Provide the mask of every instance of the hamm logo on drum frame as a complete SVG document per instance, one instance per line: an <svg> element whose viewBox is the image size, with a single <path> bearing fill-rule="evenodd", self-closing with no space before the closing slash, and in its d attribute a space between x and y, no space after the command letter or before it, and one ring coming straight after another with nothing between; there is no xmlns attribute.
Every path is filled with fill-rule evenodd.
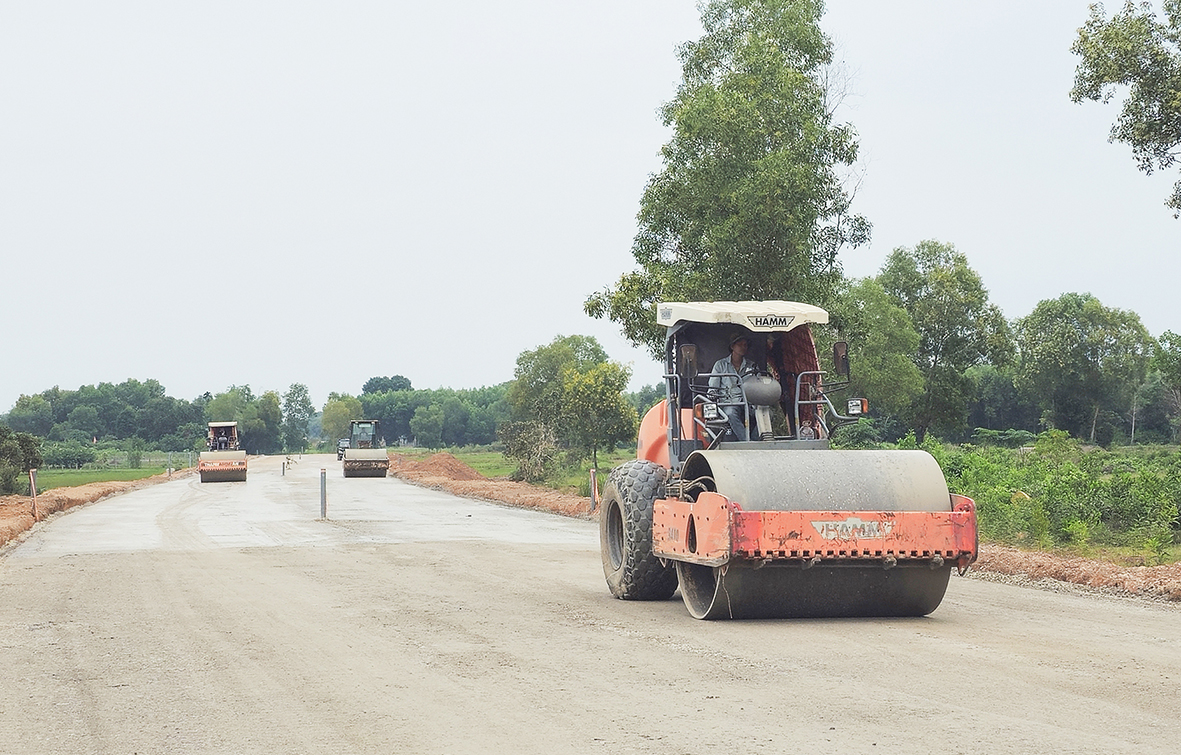
<svg viewBox="0 0 1181 755"><path fill-rule="evenodd" d="M811 521L813 528L823 537L830 540L849 540L884 539L891 531L894 523L874 520L864 521L857 517L851 517L843 521Z"/></svg>

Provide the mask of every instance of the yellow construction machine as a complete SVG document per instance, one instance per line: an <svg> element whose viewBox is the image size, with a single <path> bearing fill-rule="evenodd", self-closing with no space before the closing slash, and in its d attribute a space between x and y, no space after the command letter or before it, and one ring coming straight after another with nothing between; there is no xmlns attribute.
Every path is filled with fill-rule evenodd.
<svg viewBox="0 0 1181 755"><path fill-rule="evenodd" d="M835 374L845 382L825 383L809 325L826 323L829 315L821 308L788 301L658 303L656 320L666 327L666 398L647 412L640 426L637 459L613 469L604 488L600 516L602 564L610 592L623 600L668 600L678 589L690 614L697 619L877 616L922 616L934 611L943 599L953 569L963 572L977 559L978 543L974 502L950 492L937 462L927 453L915 450L835 450L828 443L833 430L869 410L865 399L848 399L843 416L835 409L829 394L849 383L846 344L834 346ZM772 421L775 404L784 411L777 429Z"/></svg>

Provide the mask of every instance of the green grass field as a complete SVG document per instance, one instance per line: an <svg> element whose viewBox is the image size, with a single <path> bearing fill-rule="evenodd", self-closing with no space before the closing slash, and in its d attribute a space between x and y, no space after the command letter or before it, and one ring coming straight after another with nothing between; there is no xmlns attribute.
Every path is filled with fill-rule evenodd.
<svg viewBox="0 0 1181 755"><path fill-rule="evenodd" d="M452 448L443 450L487 477L491 478L506 477L512 474L516 467L514 463L506 459L501 452ZM576 469L566 470L561 477L548 483L551 488L572 494L587 495L589 486L589 472L592 462L588 459ZM634 450L628 449L599 454L598 462L600 485L608 472L615 466L627 460L636 458ZM423 449L391 449L393 453L403 454L419 459L423 459L436 452Z"/></svg>
<svg viewBox="0 0 1181 755"><path fill-rule="evenodd" d="M146 467L138 469L83 469L79 470L63 469L42 469L37 472L37 485L39 493L56 488L78 486L94 482L125 481L137 480L164 473L167 470L163 467Z"/></svg>

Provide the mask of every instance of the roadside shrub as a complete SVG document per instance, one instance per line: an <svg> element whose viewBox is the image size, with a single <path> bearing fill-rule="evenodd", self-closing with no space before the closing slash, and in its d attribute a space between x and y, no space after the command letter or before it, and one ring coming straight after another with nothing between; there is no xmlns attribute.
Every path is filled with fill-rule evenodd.
<svg viewBox="0 0 1181 755"><path fill-rule="evenodd" d="M880 447L881 443L880 434L874 423L873 419L866 417L861 417L856 422L840 426L832 437L832 447L842 449L875 449Z"/></svg>
<svg viewBox="0 0 1181 755"><path fill-rule="evenodd" d="M58 443L46 443L43 453L45 463L50 466L66 468L80 468L85 464L94 462L97 455L95 450L90 445L73 441Z"/></svg>
<svg viewBox="0 0 1181 755"><path fill-rule="evenodd" d="M12 431L7 425L0 425L0 494L15 494L18 490L23 476L29 469L42 466L43 460L40 448L40 439L28 433Z"/></svg>
<svg viewBox="0 0 1181 755"><path fill-rule="evenodd" d="M976 428L972 434L972 440L974 444L982 446L988 445L1015 448L1033 443L1036 437L1034 433L1024 430L1009 429L1005 430L994 430L982 428Z"/></svg>
<svg viewBox="0 0 1181 755"><path fill-rule="evenodd" d="M552 429L540 422L526 421L504 423L498 429L498 436L504 447L504 456L516 464L517 468L511 476L512 479L530 482L541 482L553 475L559 466L560 449L558 445L556 436Z"/></svg>
<svg viewBox="0 0 1181 755"><path fill-rule="evenodd" d="M1131 547L1144 551L1150 559L1166 559L1181 528L1181 456L1173 447L1157 450L1138 447L1128 450L1085 447L1062 431L1048 431L1039 435L1031 447L1011 448L999 445L932 446L930 438L920 446L910 434L899 441L898 448L922 448L931 452L943 470L950 490L976 500L981 536L986 541L1033 545L1046 548L1064 544L1085 550L1097 545ZM980 440L992 440L986 433Z"/></svg>

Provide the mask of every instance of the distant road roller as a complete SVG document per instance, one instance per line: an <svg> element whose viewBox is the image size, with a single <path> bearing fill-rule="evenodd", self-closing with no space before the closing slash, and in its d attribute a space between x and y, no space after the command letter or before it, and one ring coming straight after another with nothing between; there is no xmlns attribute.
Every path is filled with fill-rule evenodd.
<svg viewBox="0 0 1181 755"><path fill-rule="evenodd" d="M848 349L843 342L833 346L835 382L825 382L809 325L828 322L825 309L788 301L736 302L659 303L656 320L666 327L666 397L643 416L636 459L613 469L603 489L600 516L601 558L608 586L614 597L631 600L668 600L678 589L690 614L697 619L921 616L933 612L943 599L953 568L965 572L979 552L975 504L967 497L950 494L938 464L924 451L834 450L829 445L830 432L869 410L865 399L847 399L846 415L836 411L829 394L848 385ZM784 412L778 424L773 421L776 404Z"/></svg>
<svg viewBox="0 0 1181 755"><path fill-rule="evenodd" d="M380 430L379 420L351 420L350 425L350 446L342 449L337 454L343 453L342 462L344 477L386 477L390 465L388 453L385 449Z"/></svg>
<svg viewBox="0 0 1181 755"><path fill-rule="evenodd" d="M208 427L207 444L208 450L200 453L198 467L200 482L214 482L245 481L247 477L247 458L245 450L239 450L237 422L209 422Z"/></svg>

